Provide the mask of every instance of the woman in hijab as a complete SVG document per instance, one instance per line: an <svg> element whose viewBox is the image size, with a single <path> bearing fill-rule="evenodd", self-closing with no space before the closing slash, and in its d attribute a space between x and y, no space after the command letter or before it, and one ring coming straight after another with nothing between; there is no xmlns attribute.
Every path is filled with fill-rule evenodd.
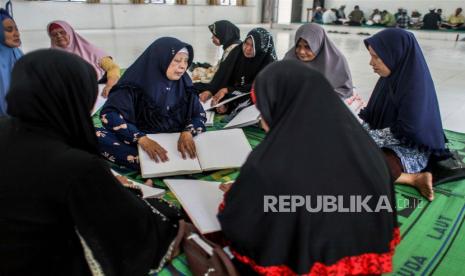
<svg viewBox="0 0 465 276"><path fill-rule="evenodd" d="M97 142L90 114L98 93L95 70L86 62L77 56L61 51L49 49L36 51L26 55L18 61L13 69L10 92L7 97L9 117L0 118L0 179L0 275L147 275L151 268L160 268L171 254L177 230L177 211L157 200L150 202L142 199L123 186L112 174L105 161L98 156Z"/></svg>
<svg viewBox="0 0 465 276"><path fill-rule="evenodd" d="M208 26L209 29L212 34L212 43L218 47L222 46L222 50L223 52L220 59L216 65L207 69L198 67L193 71L193 79L198 79L201 81L194 85L199 91L203 91L205 83L209 83L220 66L229 55L232 50L241 43L240 38L240 31L238 27L229 21L225 20L220 20Z"/></svg>
<svg viewBox="0 0 465 276"><path fill-rule="evenodd" d="M102 97L107 97L110 90L117 82L120 77L120 68L107 53L93 45L77 33L74 30L66 21L54 21L48 24L47 29L51 42L51 48L64 50L68 52L76 54L91 64L95 69L99 83L104 83L106 84L102 92Z"/></svg>
<svg viewBox="0 0 465 276"><path fill-rule="evenodd" d="M218 216L224 234L241 269L250 268L260 275L332 275L383 274L391 271L394 249L400 240L395 211L395 196L389 170L380 150L356 119L335 94L331 85L322 74L297 61L281 61L267 67L258 76L255 83L256 105L262 116L262 124L267 134L261 144L254 149L241 169L239 177L226 194ZM365 201L370 208L356 208L357 203L352 201L358 198ZM326 204L330 199L334 205L332 209ZM317 131L325 136L313 135ZM384 207L379 209L381 201Z"/></svg>
<svg viewBox="0 0 465 276"><path fill-rule="evenodd" d="M354 91L350 70L346 59L329 38L323 28L317 24L313 23L309 23L301 26L297 31L295 37L295 46L290 49L286 54L284 60L299 60L309 67L322 73L328 80L340 98L345 101L348 106L356 113L364 104L362 100Z"/></svg>
<svg viewBox="0 0 465 276"><path fill-rule="evenodd" d="M17 27L15 22L6 10L0 8L0 18L1 22L0 27L0 60L1 64L0 69L0 116L4 116L7 115L7 107L5 99L7 93L9 88L10 83L11 73L13 66L16 62L23 54L19 48L21 44L20 35Z"/></svg>
<svg viewBox="0 0 465 276"><path fill-rule="evenodd" d="M262 28L255 28L249 32L244 42L238 47L234 48L227 59L222 64L218 71L206 90L200 93L199 97L204 101L212 97L212 105L215 105L221 101L242 93L246 93L250 92L252 84L257 74L267 65L277 60L272 35L266 30ZM242 97L241 99L216 108L218 113L222 113L231 112L236 113L239 109L251 104L250 97Z"/></svg>
<svg viewBox="0 0 465 276"><path fill-rule="evenodd" d="M153 42L144 52L125 72L120 80L112 89L108 99L101 111L101 118L104 128L98 128L97 133L101 154L114 163L136 170L140 169L137 145L147 152L150 157L157 162L164 162L168 160L166 150L157 143L146 136L147 133L164 133L181 132L178 144L178 148L184 158L188 156L194 158L196 154L192 137L205 130L205 113L192 86L192 82L186 71L193 59L193 50L190 45L170 37L162 37Z"/></svg>
<svg viewBox="0 0 465 276"><path fill-rule="evenodd" d="M429 162L445 158L450 154L445 144L445 138L434 84L422 52L413 34L401 29L389 29L380 32L364 41L371 56L370 64L373 68L374 72L380 76L368 103L367 107L362 110L359 115L364 122L365 127L376 142L383 150L389 163L393 175L397 183L410 185L417 188L423 196L430 200L434 199L431 173L424 171Z"/></svg>

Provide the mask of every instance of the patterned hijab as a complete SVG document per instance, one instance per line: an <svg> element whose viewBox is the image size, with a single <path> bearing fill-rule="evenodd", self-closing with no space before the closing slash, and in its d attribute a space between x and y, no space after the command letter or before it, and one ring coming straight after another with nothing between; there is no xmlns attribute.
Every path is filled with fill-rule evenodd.
<svg viewBox="0 0 465 276"><path fill-rule="evenodd" d="M250 31L247 35L246 39L251 38L253 42L254 48L254 57L258 57L264 55L268 55L272 57L272 59L277 60L277 56L275 50L273 39L272 35L266 30L264 28L258 27L260 28L255 28Z"/></svg>
<svg viewBox="0 0 465 276"><path fill-rule="evenodd" d="M286 54L284 58L286 60L299 60L295 53L297 44L301 38L307 42L311 50L316 56L314 60L308 62L304 62L307 66L322 73L329 81L334 88L335 92L343 99L350 98L353 94L353 87L350 70L347 61L343 55L334 44L327 36L323 28L317 24L313 23L309 23L301 26L297 31L295 37L295 46L290 49Z"/></svg>
<svg viewBox="0 0 465 276"><path fill-rule="evenodd" d="M54 27L57 25L65 30L65 31L69 36L69 44L67 48L62 48L57 45L51 39L51 48L59 49L64 50L68 52L73 53L79 56L91 64L94 68L97 73L97 78L100 79L104 76L104 70L100 66L100 62L103 57L110 56L102 50L93 45L77 33L74 30L67 22L63 21L53 21L47 25L47 31L49 36Z"/></svg>

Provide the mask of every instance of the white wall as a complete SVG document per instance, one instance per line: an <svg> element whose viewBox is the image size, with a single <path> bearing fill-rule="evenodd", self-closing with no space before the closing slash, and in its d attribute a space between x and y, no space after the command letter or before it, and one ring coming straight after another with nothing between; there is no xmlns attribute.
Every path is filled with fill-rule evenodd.
<svg viewBox="0 0 465 276"><path fill-rule="evenodd" d="M373 9L377 8L383 10L385 9L391 12L397 12L397 9L401 7L407 9L410 16L412 10L417 9L420 13L424 14L428 12L428 7L433 6L437 8L441 8L443 11L443 15L447 17L454 12L457 7L465 8L465 0L410 0L402 1L370 0L325 0L325 8L338 7L342 5L346 5L346 14L350 13L355 5L359 5L361 10L363 10L366 16L368 16L372 13Z"/></svg>
<svg viewBox="0 0 465 276"><path fill-rule="evenodd" d="M261 15L261 0L247 0L247 6L242 7L234 6L206 6L206 0L188 0L188 5L128 4L129 0L102 0L100 4L91 4L76 2L30 1L17 0L13 4L14 18L21 30L44 30L50 21L61 19L67 21L76 29L114 29L140 27L173 26L207 25L217 20L226 19L237 24L254 24L259 23Z"/></svg>
<svg viewBox="0 0 465 276"><path fill-rule="evenodd" d="M291 19L292 4L292 0L278 0L278 23L281 24L290 23Z"/></svg>

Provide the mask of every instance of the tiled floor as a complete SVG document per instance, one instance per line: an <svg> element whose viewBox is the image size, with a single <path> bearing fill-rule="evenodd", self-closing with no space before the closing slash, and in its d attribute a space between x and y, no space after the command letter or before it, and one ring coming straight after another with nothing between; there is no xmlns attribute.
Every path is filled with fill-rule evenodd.
<svg viewBox="0 0 465 276"><path fill-rule="evenodd" d="M440 104L444 128L465 133L465 42L434 40L424 40L420 39L419 42L423 50L434 80ZM210 41L211 34L206 27L161 27L159 28L79 31L82 35L112 55L123 68L129 66L137 57L152 41L161 36L174 36L193 45L195 52L195 61L214 62L218 51ZM377 80L377 76L372 71L369 65L369 56L362 41L365 37L352 34L347 35L339 34L328 34L331 38L348 59L357 91L367 100ZM23 50L27 52L39 48L48 47L50 43L45 30L41 32L22 32ZM293 44L294 30L272 30L275 41L278 57L282 58L289 47ZM242 37L255 26L245 25L241 27Z"/></svg>

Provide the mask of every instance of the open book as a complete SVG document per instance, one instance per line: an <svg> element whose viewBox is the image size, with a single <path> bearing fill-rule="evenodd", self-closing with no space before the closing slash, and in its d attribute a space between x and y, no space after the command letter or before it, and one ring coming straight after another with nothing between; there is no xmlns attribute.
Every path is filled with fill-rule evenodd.
<svg viewBox="0 0 465 276"><path fill-rule="evenodd" d="M146 178L188 174L197 173L204 171L225 169L230 168L238 168L242 166L252 149L242 129L227 129L229 130L208 131L200 134L194 138L197 154L197 158L193 159L189 158L183 159L181 153L177 150L177 145L180 133L147 134L148 138L154 140L167 151L169 161L157 163L149 157L147 153L139 146L139 157L142 177Z"/></svg>
<svg viewBox="0 0 465 276"><path fill-rule="evenodd" d="M250 94L250 92L246 93L242 93L238 92L238 95L235 96L224 100L220 102L215 105L211 106L211 102L209 99L210 103L210 107L207 106L206 110L204 106L204 110L207 111L212 110L214 109L228 103L240 98L241 98Z"/></svg>
<svg viewBox="0 0 465 276"><path fill-rule="evenodd" d="M229 123L224 126L224 128L239 128L251 125L253 125L259 122L260 118L260 113L254 104L250 106L245 108L238 113Z"/></svg>
<svg viewBox="0 0 465 276"><path fill-rule="evenodd" d="M179 201L190 218L199 231L203 234L219 231L222 229L217 218L218 208L223 199L223 192L219 188L220 182L203 181L197 180L165 179L164 181L169 188L174 194Z"/></svg>
<svg viewBox="0 0 465 276"><path fill-rule="evenodd" d="M142 194L143 194L143 198L158 197L164 195L165 191L164 189L161 189L148 186L147 185L138 183L134 181L130 180L133 184L141 188ZM122 175L118 173L112 169L111 172L116 176L120 176Z"/></svg>

